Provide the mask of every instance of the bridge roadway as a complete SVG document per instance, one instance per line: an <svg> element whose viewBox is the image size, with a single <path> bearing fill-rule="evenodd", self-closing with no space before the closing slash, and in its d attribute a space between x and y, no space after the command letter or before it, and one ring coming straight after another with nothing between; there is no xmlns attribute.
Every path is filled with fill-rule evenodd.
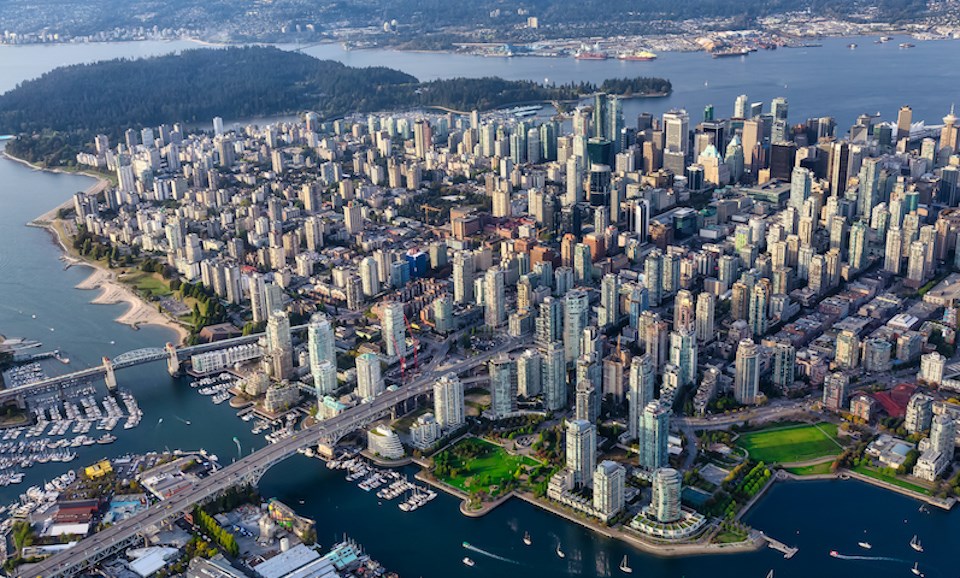
<svg viewBox="0 0 960 578"><path fill-rule="evenodd" d="M107 370L104 364L97 366L61 375L48 378L17 387L0 390L0 401L14 398L47 388L63 385L72 381L99 377L105 375ZM196 354L217 350L248 343L254 343L265 334L263 332L219 341L183 347L177 349L178 358L182 360ZM141 364L155 362L168 358L165 350L158 350L157 352L139 356L134 359L114 363L114 371ZM298 331L308 328L306 324L291 327L291 331Z"/></svg>
<svg viewBox="0 0 960 578"><path fill-rule="evenodd" d="M436 378L451 372L460 373L481 364L498 355L525 345L525 341L512 338L491 350L448 366L438 367L440 355L424 368L423 375L407 385L380 395L372 402L359 405L333 417L296 432L291 436L257 451L223 468L194 484L191 488L153 506L149 509L82 540L75 546L54 555L39 563L24 567L16 574L17 578L69 578L115 553L133 541L144 529L170 521L191 510L197 504L229 488L247 480L258 480L266 470L294 454L301 449L317 445L322 440L335 432L347 432L368 423L388 413L398 404L430 391Z"/></svg>

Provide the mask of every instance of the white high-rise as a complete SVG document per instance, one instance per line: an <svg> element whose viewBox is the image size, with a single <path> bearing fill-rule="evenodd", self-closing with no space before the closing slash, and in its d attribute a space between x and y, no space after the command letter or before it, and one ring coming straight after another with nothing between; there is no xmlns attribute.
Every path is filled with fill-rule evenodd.
<svg viewBox="0 0 960 578"><path fill-rule="evenodd" d="M575 485L591 485L593 479L592 475L596 464L596 430L593 424L585 420L573 420L567 422L566 431L565 455L566 466L573 474Z"/></svg>
<svg viewBox="0 0 960 578"><path fill-rule="evenodd" d="M332 365L335 373L336 363L334 344L334 331L328 318L322 313L315 313L311 318L308 328L308 346L310 365L315 387L319 391L324 390L322 382L324 377L321 372L321 364L325 362Z"/></svg>
<svg viewBox="0 0 960 578"><path fill-rule="evenodd" d="M384 390L384 383L381 374L380 358L374 353L364 353L356 357L357 382L358 384L357 393L360 398L365 401L372 400Z"/></svg>
<svg viewBox="0 0 960 578"><path fill-rule="evenodd" d="M597 465L593 478L593 507L596 514L605 521L615 516L623 509L625 502L624 496L626 473L625 468L616 462L605 460Z"/></svg>
<svg viewBox="0 0 960 578"><path fill-rule="evenodd" d="M734 394L737 402L746 405L751 405L756 403L759 386L759 350L753 339L744 339L739 342L735 360L735 375Z"/></svg>
<svg viewBox="0 0 960 578"><path fill-rule="evenodd" d="M456 427L464 423L464 391L459 377L454 373L450 373L437 380L433 386L434 398L434 412L437 421L443 429Z"/></svg>
<svg viewBox="0 0 960 578"><path fill-rule="evenodd" d="M398 302L390 302L384 304L381 310L381 329L385 343L386 355L393 357L405 357L407 353L406 346L406 331L404 315L403 304Z"/></svg>
<svg viewBox="0 0 960 578"><path fill-rule="evenodd" d="M589 296L585 291L578 289L567 292L564 301L564 317L563 338L566 362L570 363L575 361L580 355L580 343L581 335L588 322L589 308Z"/></svg>
<svg viewBox="0 0 960 578"><path fill-rule="evenodd" d="M379 265L372 256L368 256L360 261L359 270L364 296L371 297L379 293L381 288L379 274Z"/></svg>

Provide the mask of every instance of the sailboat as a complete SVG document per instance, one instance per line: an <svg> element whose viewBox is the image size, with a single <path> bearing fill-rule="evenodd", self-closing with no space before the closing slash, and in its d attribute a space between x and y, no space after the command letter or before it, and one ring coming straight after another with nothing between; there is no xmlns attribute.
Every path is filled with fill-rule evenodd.
<svg viewBox="0 0 960 578"><path fill-rule="evenodd" d="M921 543L917 535L914 535L909 544L915 551L920 552L924 551Z"/></svg>
<svg viewBox="0 0 960 578"><path fill-rule="evenodd" d="M628 559L626 554L620 563L619 568L622 572L627 573L632 573L632 568L628 564Z"/></svg>
<svg viewBox="0 0 960 578"><path fill-rule="evenodd" d="M523 537L523 543L528 546L532 545L532 541L529 532L525 532L525 533Z"/></svg>
<svg viewBox="0 0 960 578"><path fill-rule="evenodd" d="M556 553L559 558L565 558L565 555L561 548L559 541L556 549Z"/></svg>

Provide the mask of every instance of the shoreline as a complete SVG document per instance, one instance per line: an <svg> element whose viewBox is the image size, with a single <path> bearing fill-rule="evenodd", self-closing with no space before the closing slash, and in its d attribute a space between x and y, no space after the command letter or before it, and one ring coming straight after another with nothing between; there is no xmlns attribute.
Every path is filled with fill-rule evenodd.
<svg viewBox="0 0 960 578"><path fill-rule="evenodd" d="M75 265L82 265L92 268L91 274L74 288L82 290L100 290L99 294L89 301L94 304L125 304L129 306L122 314L115 318L115 322L137 329L142 325L158 325L174 331L176 335L176 344L180 345L189 334L185 328L136 295L130 288L116 279L116 274L100 264L72 255L60 230L56 225L60 220L57 215L61 209L71 207L73 203L72 197L59 205L29 222L25 225L47 230L59 246L61 253L60 259L66 263L66 268ZM3 158L21 164L34 170L64 174L81 174L98 180L83 192L87 195L96 195L111 183L102 176L84 172L76 173L55 168L45 168L15 157L3 151Z"/></svg>
<svg viewBox="0 0 960 578"><path fill-rule="evenodd" d="M762 541L750 537L746 541L725 544L701 543L697 542L657 543L649 542L641 536L618 527L607 527L588 519L584 519L548 501L514 490L492 502L486 503L478 510L467 509L468 496L462 492L428 476L424 461L413 459L408 461L416 465L421 469L414 477L418 480L461 500L459 510L462 515L472 518L480 518L491 512L501 505L515 498L540 509L605 537L623 542L645 553L663 558L671 558L709 554L727 554L751 552L762 548Z"/></svg>

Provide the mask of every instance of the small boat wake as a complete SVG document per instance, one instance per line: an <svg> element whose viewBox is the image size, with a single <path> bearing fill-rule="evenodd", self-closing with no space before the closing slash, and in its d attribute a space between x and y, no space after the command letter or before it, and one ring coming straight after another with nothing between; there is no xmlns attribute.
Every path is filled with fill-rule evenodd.
<svg viewBox="0 0 960 578"><path fill-rule="evenodd" d="M494 559L513 564L517 565L521 565L521 563L515 560L500 556L491 552L484 550L473 545L467 542L462 543L463 548L486 556Z"/></svg>
<svg viewBox="0 0 960 578"><path fill-rule="evenodd" d="M884 561L897 562L907 564L911 564L911 562L907 560L892 557L872 556L850 555L846 555L834 552L832 552L831 556L838 559L847 560L874 561Z"/></svg>

